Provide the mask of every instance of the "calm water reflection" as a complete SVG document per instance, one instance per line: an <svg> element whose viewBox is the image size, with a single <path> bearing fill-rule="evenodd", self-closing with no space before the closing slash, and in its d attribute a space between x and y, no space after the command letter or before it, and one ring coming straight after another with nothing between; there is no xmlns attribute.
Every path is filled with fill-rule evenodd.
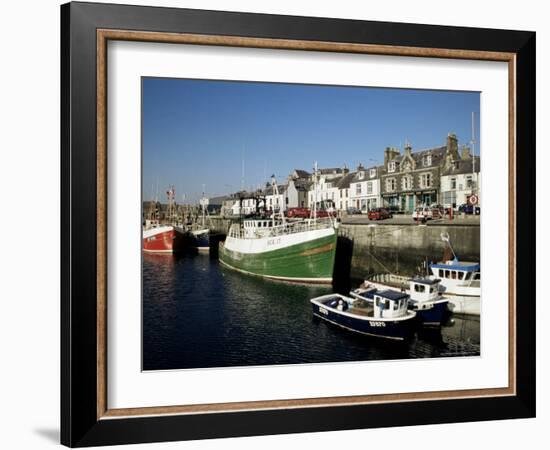
<svg viewBox="0 0 550 450"><path fill-rule="evenodd" d="M455 318L452 326L420 333L412 342L405 344L359 336L312 318L309 298L333 291L331 286L298 285L271 281L238 273L221 267L217 259L204 255L144 255L143 264L143 370L150 370L303 363L412 358L479 354L479 320Z"/></svg>

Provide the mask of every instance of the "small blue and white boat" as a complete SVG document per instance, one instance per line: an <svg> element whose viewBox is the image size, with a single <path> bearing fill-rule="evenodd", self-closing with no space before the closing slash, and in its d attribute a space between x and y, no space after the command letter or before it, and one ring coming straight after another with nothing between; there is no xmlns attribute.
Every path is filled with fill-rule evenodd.
<svg viewBox="0 0 550 450"><path fill-rule="evenodd" d="M314 316L345 329L361 334L402 341L414 336L416 313L407 309L409 295L391 290L375 292L371 298L352 298L337 293L320 296L310 300Z"/></svg>
<svg viewBox="0 0 550 450"><path fill-rule="evenodd" d="M442 296L439 290L439 286L440 280L428 278L414 278L409 280L409 289L401 288L401 289L380 283L370 281L366 281L362 286L350 292L351 297L365 300L371 298L379 291L392 291L408 296L408 309L415 312L419 322L426 326L439 326L447 320L449 315L448 305L449 299Z"/></svg>

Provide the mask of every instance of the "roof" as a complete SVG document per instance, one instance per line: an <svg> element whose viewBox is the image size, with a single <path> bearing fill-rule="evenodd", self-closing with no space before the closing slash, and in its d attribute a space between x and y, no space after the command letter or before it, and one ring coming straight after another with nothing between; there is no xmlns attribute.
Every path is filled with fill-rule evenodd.
<svg viewBox="0 0 550 450"><path fill-rule="evenodd" d="M342 174L344 169L340 168L321 168L323 169L318 169L318 172L321 174Z"/></svg>
<svg viewBox="0 0 550 450"><path fill-rule="evenodd" d="M310 173L304 170L300 169L295 169L294 171L300 179L301 178L308 178L312 175Z"/></svg>
<svg viewBox="0 0 550 450"><path fill-rule="evenodd" d="M387 289L389 290L380 291L376 292L376 296L377 295L384 298L396 301L410 296L406 293Z"/></svg>
<svg viewBox="0 0 550 450"><path fill-rule="evenodd" d="M213 197L209 199L209 205L220 205L225 201L230 199L230 197L228 196L216 196L218 197Z"/></svg>
<svg viewBox="0 0 550 450"><path fill-rule="evenodd" d="M430 268L436 268L450 270L458 270L471 272L480 271L480 264L473 262L450 261L450 263L443 263L431 264Z"/></svg>
<svg viewBox="0 0 550 450"><path fill-rule="evenodd" d="M263 192L264 195L273 195L273 186L270 185L265 188ZM281 195L285 192L286 188L286 185L278 185L279 195Z"/></svg>
<svg viewBox="0 0 550 450"><path fill-rule="evenodd" d="M470 158L453 161L451 167L444 171L442 175L456 175L461 174L472 173L474 168L474 158L470 157ZM480 157L476 155L475 160L475 168L476 172L480 172Z"/></svg>
<svg viewBox="0 0 550 450"><path fill-rule="evenodd" d="M354 178L355 174L356 173L348 173L348 174L342 177L338 180L336 186L340 189L345 189L349 188L350 184Z"/></svg>

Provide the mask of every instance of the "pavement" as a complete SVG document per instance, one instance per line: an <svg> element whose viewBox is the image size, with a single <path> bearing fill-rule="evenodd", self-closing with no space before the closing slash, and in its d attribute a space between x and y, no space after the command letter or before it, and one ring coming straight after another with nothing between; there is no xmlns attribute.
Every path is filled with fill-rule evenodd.
<svg viewBox="0 0 550 450"><path fill-rule="evenodd" d="M360 215L349 215L342 218L341 221L344 224L365 224L388 225L419 225L412 217L412 215L402 214L397 214L392 217L394 218L375 221L370 221L365 213ZM480 215L455 215L452 220L447 217L439 219L429 220L426 223L427 226L443 225L456 226L480 226Z"/></svg>

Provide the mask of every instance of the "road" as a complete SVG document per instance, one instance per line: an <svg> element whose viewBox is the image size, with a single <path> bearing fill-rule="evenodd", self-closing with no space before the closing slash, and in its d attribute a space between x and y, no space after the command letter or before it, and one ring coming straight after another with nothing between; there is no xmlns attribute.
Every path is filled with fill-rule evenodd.
<svg viewBox="0 0 550 450"><path fill-rule="evenodd" d="M413 220L412 215L395 215L390 219L386 219L378 221L370 221L365 213L364 215L350 215L342 218L342 223L347 224L368 224L391 225L409 225L413 226L419 224ZM465 216L455 216L452 221L448 217L440 219L431 220L427 221L426 225L439 225L462 226L480 226L480 215L467 215Z"/></svg>

